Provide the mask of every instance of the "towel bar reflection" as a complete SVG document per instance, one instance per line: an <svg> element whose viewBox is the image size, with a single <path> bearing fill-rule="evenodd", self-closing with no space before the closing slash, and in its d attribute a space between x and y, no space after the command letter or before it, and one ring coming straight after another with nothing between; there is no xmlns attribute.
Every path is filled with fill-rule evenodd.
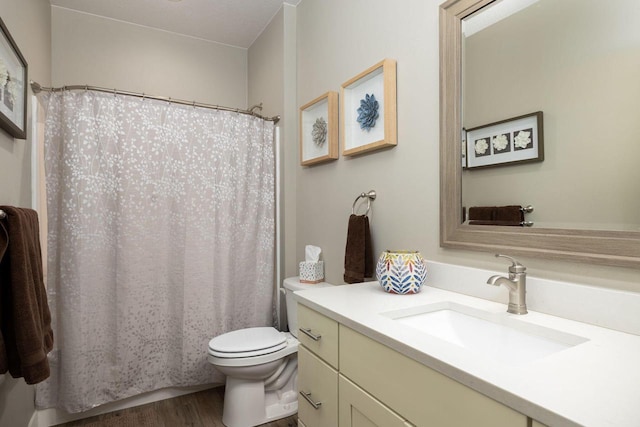
<svg viewBox="0 0 640 427"><path fill-rule="evenodd" d="M367 209L365 213L364 212L365 217L369 213L371 206L371 201L376 199L377 195L375 190L370 190L369 192L365 193L364 192L359 195L354 201L352 207L352 215L353 213L355 216L355 211L357 202L362 198L367 198Z"/></svg>

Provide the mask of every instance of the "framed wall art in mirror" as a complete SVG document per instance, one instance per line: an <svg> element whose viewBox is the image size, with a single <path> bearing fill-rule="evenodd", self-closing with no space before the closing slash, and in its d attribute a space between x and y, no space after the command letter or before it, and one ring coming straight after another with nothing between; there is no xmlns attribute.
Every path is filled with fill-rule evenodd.
<svg viewBox="0 0 640 427"><path fill-rule="evenodd" d="M342 106L341 121L341 137L344 156L352 156L386 147L392 147L397 145L396 114L396 61L389 59L385 59L342 84L341 89L341 102Z"/></svg>
<svg viewBox="0 0 640 427"><path fill-rule="evenodd" d="M536 222L533 228L489 226L478 226L463 224L462 211L462 182L463 170L461 163L463 152L461 136L467 114L463 110L463 48L465 41L463 33L463 20L471 17L482 16L493 0L448 0L440 6L440 185L441 196L440 239L441 247L493 252L504 252L515 255L636 268L640 268L640 225L622 230L603 227L581 228L570 223L564 226L549 227ZM490 168L486 171L464 172L475 175L479 172L486 175L524 169L530 175L536 173L543 167L567 168L556 164L566 138L560 138L554 133L564 118L558 114L549 115L545 103L536 101L545 113L545 133L544 137L545 161L511 168ZM572 126L571 138L577 138L577 142L583 144L597 143L601 150L614 151L602 147L603 140L593 133L577 134L576 126ZM575 116L583 113L584 108L599 102L598 98L576 98L567 110ZM576 14L589 3L597 8L611 8L622 0L609 2L572 1L570 11ZM584 33L590 47L600 47L600 34ZM571 194L555 198L557 204L571 203L577 198ZM498 117L516 116L525 112L510 108L511 114L503 112ZM544 97L549 97L559 91L545 88ZM541 7L546 1L529 2L535 8ZM505 68L508 77L517 77L515 72L509 73L510 66ZM576 78L560 87L571 88ZM617 123L617 116L609 114L607 119ZM585 58L580 52L568 52L574 56ZM592 92L581 91L582 96L594 96ZM501 43L513 43L513 39L503 39ZM541 179L535 177L532 186L536 186ZM510 102L518 97L510 91L514 95L507 98ZM625 16L625 8L621 7L620 15ZM495 79L500 86L505 79ZM591 198L597 198L597 193L591 192ZM494 108L483 111L489 113L494 113ZM526 194L522 194L527 202L531 202ZM627 167L619 165L620 173ZM478 120L479 124L492 121ZM637 211L630 213L637 218ZM567 35L567 41L575 40ZM554 190L535 189L544 192ZM617 209L617 201L611 208ZM621 27L618 36L623 36ZM509 108L506 103L499 106Z"/></svg>
<svg viewBox="0 0 640 427"><path fill-rule="evenodd" d="M307 103L300 108L300 161L302 166L308 166L338 159L338 92L330 91Z"/></svg>
<svg viewBox="0 0 640 427"><path fill-rule="evenodd" d="M540 161L544 161L544 151L543 116L542 111L530 114L516 117L466 130L466 150L467 168L476 168L497 166Z"/></svg>
<svg viewBox="0 0 640 427"><path fill-rule="evenodd" d="M1 18L0 19L0 125L7 133L15 138L22 139L26 139L26 124L27 106L26 102L27 90L27 64L18 47Z"/></svg>

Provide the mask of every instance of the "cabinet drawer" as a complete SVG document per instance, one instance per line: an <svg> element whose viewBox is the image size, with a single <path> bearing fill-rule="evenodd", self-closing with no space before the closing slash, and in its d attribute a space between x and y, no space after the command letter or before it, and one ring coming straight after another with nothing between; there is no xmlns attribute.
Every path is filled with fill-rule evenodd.
<svg viewBox="0 0 640 427"><path fill-rule="evenodd" d="M339 427L410 427L410 424L406 423L404 419L381 403L343 376L339 374Z"/></svg>
<svg viewBox="0 0 640 427"><path fill-rule="evenodd" d="M298 304L298 340L305 346L336 369L338 368L338 323L331 319L310 309L304 305Z"/></svg>
<svg viewBox="0 0 640 427"><path fill-rule="evenodd" d="M300 393L298 397L298 412L299 420L307 427L336 427L338 419L338 373L332 368L304 347L300 346L298 352L299 369L298 374L298 391L307 395L309 400L305 399Z"/></svg>
<svg viewBox="0 0 640 427"><path fill-rule="evenodd" d="M461 426L488 427L527 427L527 417L381 344L350 329L340 325L340 372L376 398L417 426L457 427Z"/></svg>

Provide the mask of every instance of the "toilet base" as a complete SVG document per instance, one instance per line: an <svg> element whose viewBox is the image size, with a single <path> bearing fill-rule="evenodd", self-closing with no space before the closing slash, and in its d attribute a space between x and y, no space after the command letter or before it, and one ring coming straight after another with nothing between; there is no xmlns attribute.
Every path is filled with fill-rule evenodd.
<svg viewBox="0 0 640 427"><path fill-rule="evenodd" d="M228 427L252 427L295 414L298 408L296 389L283 392L271 391L265 392L263 381L254 381L227 377L225 391L222 423Z"/></svg>

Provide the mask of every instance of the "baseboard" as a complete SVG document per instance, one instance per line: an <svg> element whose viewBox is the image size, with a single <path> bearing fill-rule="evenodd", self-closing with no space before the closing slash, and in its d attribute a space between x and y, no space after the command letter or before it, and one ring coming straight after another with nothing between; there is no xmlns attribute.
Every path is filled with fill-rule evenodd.
<svg viewBox="0 0 640 427"><path fill-rule="evenodd" d="M106 404L81 413L70 414L63 410L52 408L36 410L29 423L28 427L48 427L59 424L91 417L102 414L151 403L156 401L168 399L220 386L222 384L211 384L198 386L179 388L168 388L146 393L119 401Z"/></svg>

